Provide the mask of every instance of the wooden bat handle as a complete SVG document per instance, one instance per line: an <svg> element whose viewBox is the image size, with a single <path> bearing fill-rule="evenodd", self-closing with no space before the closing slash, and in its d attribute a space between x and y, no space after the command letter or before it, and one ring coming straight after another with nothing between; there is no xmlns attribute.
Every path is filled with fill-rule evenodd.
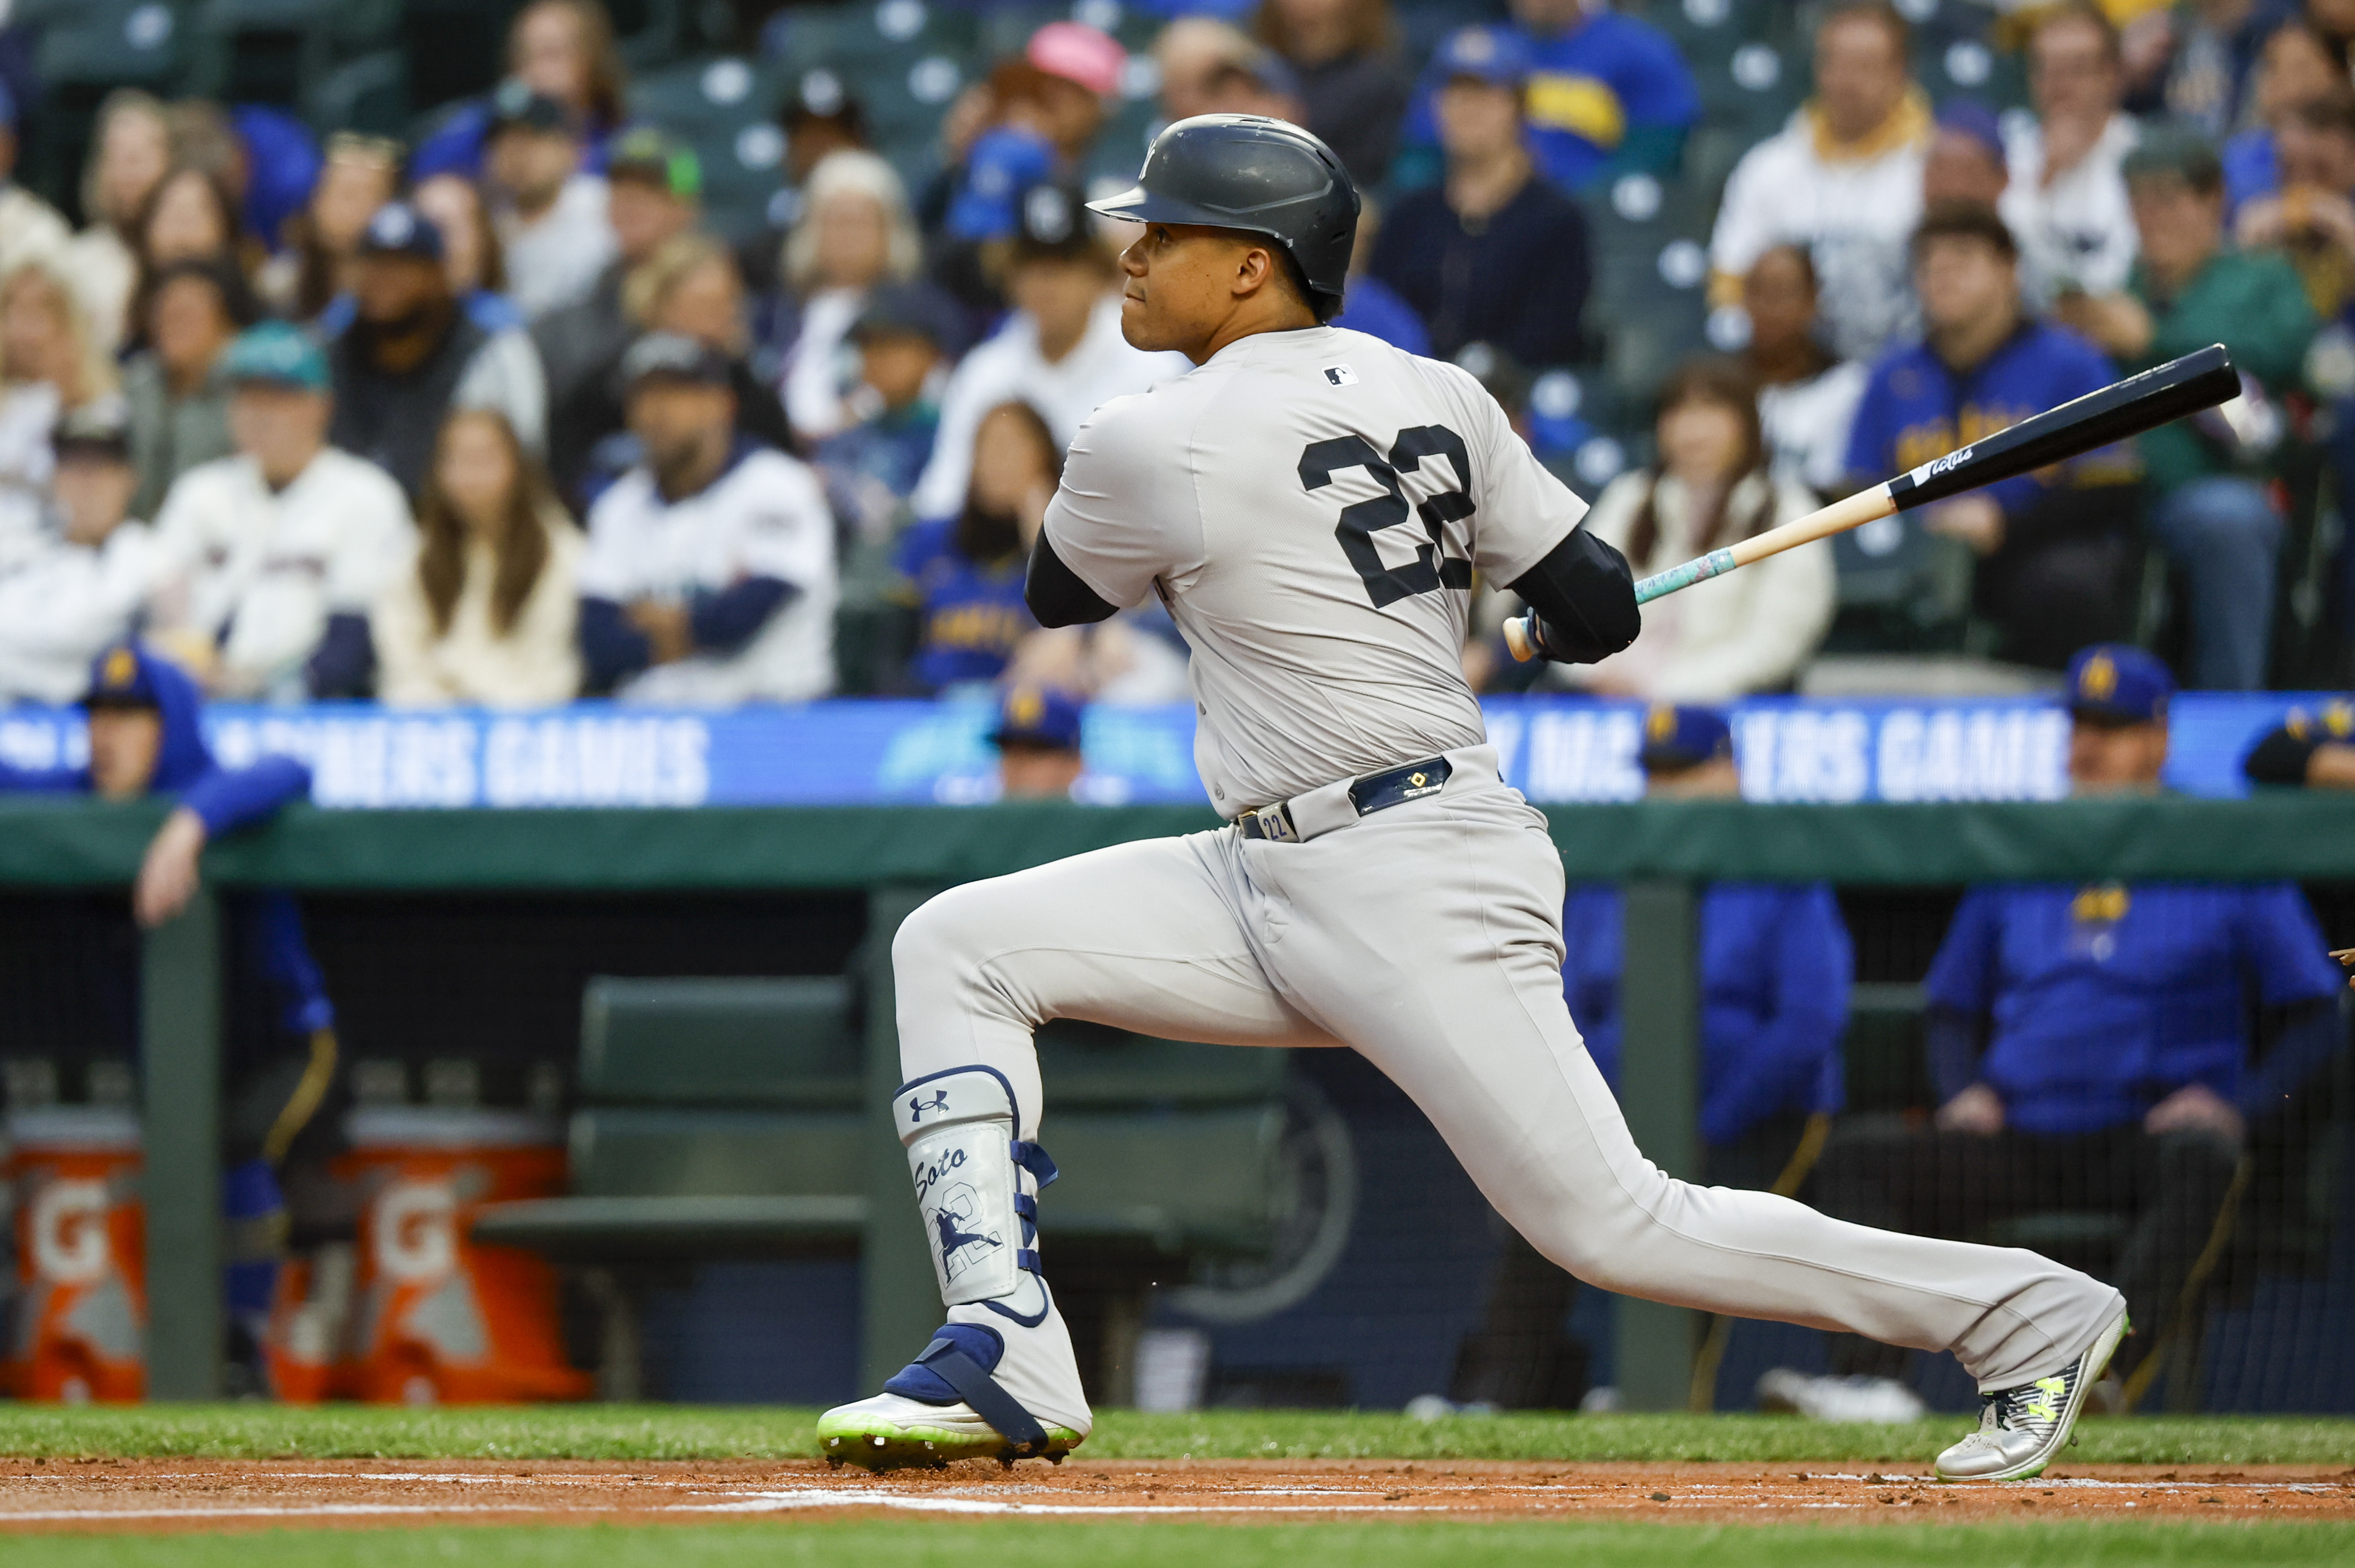
<svg viewBox="0 0 2355 1568"><path fill-rule="evenodd" d="M1884 484L1859 493L1785 524L1639 581L1635 585L1635 597L1640 605L1778 553L1851 529L1900 510L1890 485ZM1527 662L1539 655L1535 612L1506 622L1503 635L1516 662Z"/></svg>

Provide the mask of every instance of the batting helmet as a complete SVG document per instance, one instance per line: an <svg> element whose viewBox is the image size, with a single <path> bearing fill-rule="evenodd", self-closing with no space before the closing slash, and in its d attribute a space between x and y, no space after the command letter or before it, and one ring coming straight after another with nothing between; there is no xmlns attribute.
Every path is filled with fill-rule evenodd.
<svg viewBox="0 0 2355 1568"><path fill-rule="evenodd" d="M1135 188L1115 197L1090 204L1093 212L1125 220L1209 226L1265 235L1282 245L1318 303L1337 307L1343 294L1360 205L1359 194L1340 160L1321 140L1299 127L1269 117L1212 113L1171 123L1151 143Z"/></svg>

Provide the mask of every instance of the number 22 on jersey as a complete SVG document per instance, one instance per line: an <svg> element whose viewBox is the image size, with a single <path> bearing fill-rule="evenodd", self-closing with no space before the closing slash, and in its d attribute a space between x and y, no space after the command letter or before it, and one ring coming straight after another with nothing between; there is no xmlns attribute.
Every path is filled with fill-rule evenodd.
<svg viewBox="0 0 2355 1568"><path fill-rule="evenodd" d="M1414 594L1472 587L1474 568L1467 559L1444 556L1445 523L1471 517L1476 507L1468 494L1469 463L1465 443L1456 432L1438 424L1400 430L1385 457L1365 437L1354 434L1309 443L1299 461L1299 474L1305 488L1312 492L1329 485L1336 474L1360 467L1383 487L1385 494L1343 507L1335 534L1341 549L1362 580L1373 607L1382 608ZM1411 507L1401 484L1401 470L1417 471L1427 457L1446 457L1456 485ZM1386 566L1372 536L1408 522L1411 513L1420 518L1430 539L1417 544L1414 560L1396 567Z"/></svg>

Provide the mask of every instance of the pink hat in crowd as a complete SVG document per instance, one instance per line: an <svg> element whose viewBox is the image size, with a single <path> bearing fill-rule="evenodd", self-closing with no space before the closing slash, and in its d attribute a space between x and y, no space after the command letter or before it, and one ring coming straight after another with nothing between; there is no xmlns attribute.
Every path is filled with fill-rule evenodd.
<svg viewBox="0 0 2355 1568"><path fill-rule="evenodd" d="M1114 38L1100 29L1072 21L1055 21L1039 27L1030 37L1024 54L1028 62L1045 73L1069 80L1101 96L1109 97L1118 91L1127 53Z"/></svg>

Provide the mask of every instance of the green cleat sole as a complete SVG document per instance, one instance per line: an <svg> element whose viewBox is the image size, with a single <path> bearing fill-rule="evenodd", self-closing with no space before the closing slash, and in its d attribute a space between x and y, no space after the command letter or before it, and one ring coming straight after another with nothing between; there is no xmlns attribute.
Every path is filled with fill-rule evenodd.
<svg viewBox="0 0 2355 1568"><path fill-rule="evenodd" d="M915 1426L881 1431L847 1425L832 1431L822 1425L818 1434L820 1451L832 1468L849 1464L876 1473L902 1468L937 1468L961 1460L995 1458L1009 1469L1018 1458L1036 1457L1058 1464L1084 1440L1082 1435L1062 1427L1047 1426L1047 1448L1041 1453L1023 1454L998 1434L979 1435L941 1427Z"/></svg>

